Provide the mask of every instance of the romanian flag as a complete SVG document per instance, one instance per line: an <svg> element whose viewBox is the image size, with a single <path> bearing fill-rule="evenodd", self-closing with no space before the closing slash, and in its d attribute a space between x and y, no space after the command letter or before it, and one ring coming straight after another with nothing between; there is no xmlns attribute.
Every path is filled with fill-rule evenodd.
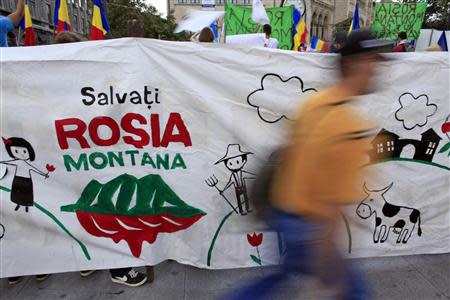
<svg viewBox="0 0 450 300"><path fill-rule="evenodd" d="M313 36L311 44L311 48L317 51L323 52L327 52L329 51L329 47L328 43L318 38L317 36Z"/></svg>
<svg viewBox="0 0 450 300"><path fill-rule="evenodd" d="M109 25L107 21L106 15L102 5L101 0L93 0L93 11L92 24L90 36L90 40L103 40L105 35L110 30Z"/></svg>
<svg viewBox="0 0 450 300"><path fill-rule="evenodd" d="M56 32L58 33L62 31L70 31L71 29L71 25L69 16L68 11L67 4L66 0L56 0L55 4L54 23L54 24L56 28Z"/></svg>
<svg viewBox="0 0 450 300"><path fill-rule="evenodd" d="M355 10L353 18L350 26L349 29L348 33L352 32L354 30L358 30L360 29L359 14L359 10L358 1L357 1L355 6Z"/></svg>
<svg viewBox="0 0 450 300"><path fill-rule="evenodd" d="M446 31L442 31L441 35L438 41L438 44L442 50L443 51L447 51L448 53L448 46L446 37L445 32Z"/></svg>
<svg viewBox="0 0 450 300"><path fill-rule="evenodd" d="M293 50L295 51L299 51L300 45L302 43L306 44L306 40L308 31L307 31L305 22L304 18L301 17L301 12L294 7L293 15L294 19L293 26Z"/></svg>
<svg viewBox="0 0 450 300"><path fill-rule="evenodd" d="M24 31L25 38L24 42L24 46L32 46L36 45L35 35L34 30L32 26L32 20L28 4L28 0L25 0L24 15L24 16L20 22L19 25Z"/></svg>

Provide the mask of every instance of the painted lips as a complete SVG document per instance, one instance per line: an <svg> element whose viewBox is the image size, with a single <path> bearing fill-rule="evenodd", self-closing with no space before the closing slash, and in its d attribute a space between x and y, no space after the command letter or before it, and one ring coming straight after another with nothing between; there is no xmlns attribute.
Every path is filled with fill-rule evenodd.
<svg viewBox="0 0 450 300"><path fill-rule="evenodd" d="M74 204L61 207L62 212L75 212L81 226L93 236L111 238L116 244L123 240L128 244L133 256L140 257L144 240L153 245L159 233L171 233L188 228L202 218L206 213L183 202L178 196L163 180L159 175L148 175L139 179L129 174L123 174L104 184L93 180L85 187L78 201Z"/></svg>

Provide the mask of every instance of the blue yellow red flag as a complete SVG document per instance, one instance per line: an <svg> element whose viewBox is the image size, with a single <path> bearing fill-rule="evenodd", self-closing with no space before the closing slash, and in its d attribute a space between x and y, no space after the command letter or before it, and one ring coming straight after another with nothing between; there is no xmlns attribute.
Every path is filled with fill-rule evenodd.
<svg viewBox="0 0 450 300"><path fill-rule="evenodd" d="M102 5L101 0L93 0L93 8L92 25L90 35L90 40L103 40L105 35L110 29L109 25L107 21L106 15Z"/></svg>
<svg viewBox="0 0 450 300"><path fill-rule="evenodd" d="M56 33L58 33L62 31L70 31L71 29L71 24L68 12L68 9L66 0L56 0L55 4L54 19L54 24L56 28Z"/></svg>
<svg viewBox="0 0 450 300"><path fill-rule="evenodd" d="M359 12L359 7L358 2L357 0L355 7L355 9L352 21L350 26L349 29L348 33L352 32L354 30L358 30L360 29Z"/></svg>
<svg viewBox="0 0 450 300"><path fill-rule="evenodd" d="M300 47L301 43L306 44L307 31L305 22L301 15L300 11L294 7L293 16L293 50L295 51L300 51Z"/></svg>
<svg viewBox="0 0 450 300"><path fill-rule="evenodd" d="M446 37L445 32L446 31L442 31L441 35L438 41L438 45L441 47L442 51L447 51L448 53L448 46Z"/></svg>
<svg viewBox="0 0 450 300"><path fill-rule="evenodd" d="M34 30L32 24L32 20L30 10L28 4L28 0L25 0L24 12L24 16L21 20L19 24L19 25L24 31L24 46L32 46L36 45L35 35Z"/></svg>

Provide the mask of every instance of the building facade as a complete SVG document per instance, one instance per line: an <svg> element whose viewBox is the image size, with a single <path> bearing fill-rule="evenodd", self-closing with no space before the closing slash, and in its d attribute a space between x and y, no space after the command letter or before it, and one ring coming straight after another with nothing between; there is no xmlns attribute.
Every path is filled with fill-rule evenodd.
<svg viewBox="0 0 450 300"><path fill-rule="evenodd" d="M309 32L309 38L315 35L324 40L331 41L333 33L335 29L335 24L343 21L353 16L356 0L285 0L288 3L302 2L304 7L304 15L307 28ZM172 13L179 23L184 17L189 9L203 9L202 4L215 3L214 9L219 11L224 10L224 5L225 1L234 4L251 6L253 0L167 0L167 9L168 13ZM359 13L361 26L370 26L373 4L373 0L359 0ZM261 0L265 7L269 8L281 5L281 0Z"/></svg>
<svg viewBox="0 0 450 300"><path fill-rule="evenodd" d="M48 44L53 43L54 37L54 27L53 22L55 0L28 0L30 11L32 17L33 27L36 34L36 40L38 45ZM70 20L71 18L72 31L85 35L89 34L90 26L90 17L92 14L92 4L88 4L88 0L66 0L68 5L69 14ZM2 0L0 3L0 14L5 17L16 9L17 0ZM23 38L19 30L16 30L9 35L9 46L15 46L23 44Z"/></svg>

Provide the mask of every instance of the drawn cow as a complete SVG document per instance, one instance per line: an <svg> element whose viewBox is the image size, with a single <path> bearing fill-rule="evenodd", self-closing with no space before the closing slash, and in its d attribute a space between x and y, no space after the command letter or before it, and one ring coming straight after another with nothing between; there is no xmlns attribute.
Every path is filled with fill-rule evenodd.
<svg viewBox="0 0 450 300"><path fill-rule="evenodd" d="M398 234L397 243L407 243L415 228L416 224L418 225L418 235L422 236L421 225L420 211L416 209L407 207L394 205L387 202L384 197L384 194L388 192L393 185L393 183L381 190L369 190L364 183L363 190L368 196L357 206L356 213L363 219L367 219L373 215L375 215L375 228L373 238L375 243L384 243L388 237L391 230L395 233Z"/></svg>

